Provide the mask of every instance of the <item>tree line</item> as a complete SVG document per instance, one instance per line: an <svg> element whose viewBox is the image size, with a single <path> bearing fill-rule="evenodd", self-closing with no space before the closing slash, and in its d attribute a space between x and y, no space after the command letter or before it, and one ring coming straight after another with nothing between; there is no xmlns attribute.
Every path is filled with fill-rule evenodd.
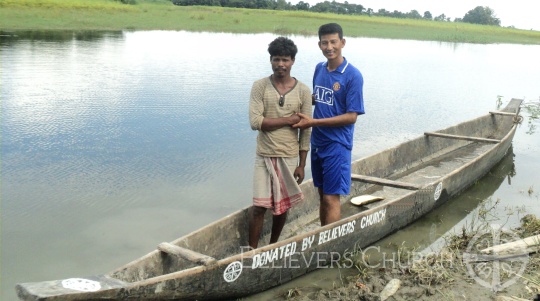
<svg viewBox="0 0 540 301"><path fill-rule="evenodd" d="M284 0L171 0L173 4L181 6L216 6L238 8L281 10L292 10L353 15L383 16L385 17L415 19L423 19L437 21L451 22L450 18L443 14L434 17L428 10L421 14L416 10L404 13L396 10L392 11L388 11L380 8L377 12L370 8L366 8L362 5L345 2L329 1L320 2L312 6L308 2L300 1L294 5ZM455 18L453 22L463 22L477 24L500 26L500 19L496 18L493 10L488 7L479 6L467 12L463 18Z"/></svg>

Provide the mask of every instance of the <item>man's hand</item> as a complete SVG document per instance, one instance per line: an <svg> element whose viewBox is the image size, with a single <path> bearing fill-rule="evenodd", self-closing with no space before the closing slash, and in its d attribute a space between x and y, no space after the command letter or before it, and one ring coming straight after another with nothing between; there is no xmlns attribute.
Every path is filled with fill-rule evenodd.
<svg viewBox="0 0 540 301"><path fill-rule="evenodd" d="M313 119L307 115L300 113L295 114L300 117L300 119L296 124L292 125L293 128L297 128L304 129L311 127L313 123Z"/></svg>
<svg viewBox="0 0 540 301"><path fill-rule="evenodd" d="M292 127L293 125L298 123L301 119L302 118L295 113L294 113L290 116L286 117L272 118L264 117L263 122L261 126L261 130L264 131L273 131L279 129L283 127Z"/></svg>
<svg viewBox="0 0 540 301"><path fill-rule="evenodd" d="M295 169L293 176L294 174L295 179L296 179L298 184L301 184L303 182L304 176L304 168L299 166Z"/></svg>
<svg viewBox="0 0 540 301"><path fill-rule="evenodd" d="M286 118L288 118L288 123L291 127L292 126L298 123L299 121L300 123L301 117L297 115L299 114L296 114L296 113L292 115Z"/></svg>

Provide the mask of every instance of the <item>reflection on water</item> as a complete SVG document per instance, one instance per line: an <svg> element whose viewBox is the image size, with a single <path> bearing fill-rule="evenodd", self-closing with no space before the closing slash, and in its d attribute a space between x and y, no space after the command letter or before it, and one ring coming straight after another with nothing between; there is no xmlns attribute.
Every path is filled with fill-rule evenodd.
<svg viewBox="0 0 540 301"><path fill-rule="evenodd" d="M0 30L0 44L1 46L12 44L23 41L42 42L53 42L57 43L62 42L83 41L92 41L97 42L100 40L107 38L120 38L124 35L122 31L64 31L60 30L54 31L10 31Z"/></svg>
<svg viewBox="0 0 540 301"><path fill-rule="evenodd" d="M246 35L163 31L135 32L37 32L0 34L2 87L1 92L2 170L1 192L2 248L2 300L14 299L14 283L38 281L102 273L109 271L152 250L163 241L169 241L251 204L251 182L256 134L248 125L247 106L252 82L271 73L267 45L275 36L271 34ZM365 79L366 115L359 117L355 134L354 159L371 154L428 131L439 129L493 110L497 94L506 99L528 95L537 97L540 72L533 63L540 47L527 45L478 45L354 38L350 38L344 51L345 57L362 71ZM521 130L516 135L514 149L517 171L510 186L493 177L494 186L470 200L440 209L434 233L440 234L479 202L475 198L499 197L530 208L537 208L528 196L518 193L532 186L540 187L533 171L539 169L540 139ZM315 37L291 36L300 49L291 73L309 86L315 64L323 59ZM509 52L515 54L510 61L500 61Z"/></svg>

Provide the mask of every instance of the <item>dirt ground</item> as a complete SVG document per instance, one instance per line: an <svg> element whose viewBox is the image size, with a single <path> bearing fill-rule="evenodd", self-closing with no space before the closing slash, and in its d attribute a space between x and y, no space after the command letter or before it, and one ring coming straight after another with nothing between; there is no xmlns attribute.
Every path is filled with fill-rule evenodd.
<svg viewBox="0 0 540 301"><path fill-rule="evenodd" d="M540 255L537 248L533 251L527 250L523 256L504 255L496 254L490 258L473 257L481 253L474 251L484 249L485 237L479 237L478 232L470 233L464 232L448 239L445 247L438 253L413 256L413 260L408 259L389 268L372 268L377 265L357 254L355 264L358 270L358 275L346 278L345 285L329 290L317 290L306 288L290 289L284 299L298 301L316 300L325 301L350 300L373 301L399 301L404 300L427 301L449 301L453 300L474 301L494 300L501 301L520 301L531 300L540 301ZM512 235L518 234L522 238L540 234L540 220L534 216L528 216L522 220L522 226L514 231ZM403 254L412 254L410 250L402 250ZM515 241L514 237L508 237L508 242ZM471 242L478 245L471 249Z"/></svg>
<svg viewBox="0 0 540 301"><path fill-rule="evenodd" d="M528 259L536 262L536 267L527 268L524 275L515 279L507 279L507 281L513 281L512 284L496 292L484 283L478 283L463 266L446 268L444 278L434 283L430 283L417 273L412 273L406 269L383 269L376 271L372 271L363 276L349 277L347 285L330 290L311 291L300 288L288 292L287 300L303 301L308 300L331 301L342 301L351 300L374 301L384 300L380 295L392 279L398 279L400 283L395 293L390 296L385 300L392 301L410 300L427 301L438 300L442 301L451 300L481 301L496 300L535 300L535 296L540 301L540 292L538 263L540 259L539 254L534 254ZM496 299L500 296L513 297L515 299Z"/></svg>

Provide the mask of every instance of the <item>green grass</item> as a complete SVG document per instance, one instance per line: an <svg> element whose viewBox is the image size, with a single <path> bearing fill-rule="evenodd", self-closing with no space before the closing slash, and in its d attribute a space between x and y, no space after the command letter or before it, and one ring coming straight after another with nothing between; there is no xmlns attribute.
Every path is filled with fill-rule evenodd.
<svg viewBox="0 0 540 301"><path fill-rule="evenodd" d="M294 11L257 10L214 7L177 7L167 0L137 0L136 5L127 5L113 0L0 0L0 30L6 31L21 30L174 30L243 33L256 33L267 32L279 34L315 35L319 25L328 22L337 22L344 26L346 37L368 37L477 43L501 43L540 44L540 32L461 23L362 16L352 16Z"/></svg>
<svg viewBox="0 0 540 301"><path fill-rule="evenodd" d="M33 0L0 0L0 8L6 8L10 7L14 8L29 9L35 8L58 9L85 9L102 10L122 11L133 10L134 8L116 1L104 0Z"/></svg>

